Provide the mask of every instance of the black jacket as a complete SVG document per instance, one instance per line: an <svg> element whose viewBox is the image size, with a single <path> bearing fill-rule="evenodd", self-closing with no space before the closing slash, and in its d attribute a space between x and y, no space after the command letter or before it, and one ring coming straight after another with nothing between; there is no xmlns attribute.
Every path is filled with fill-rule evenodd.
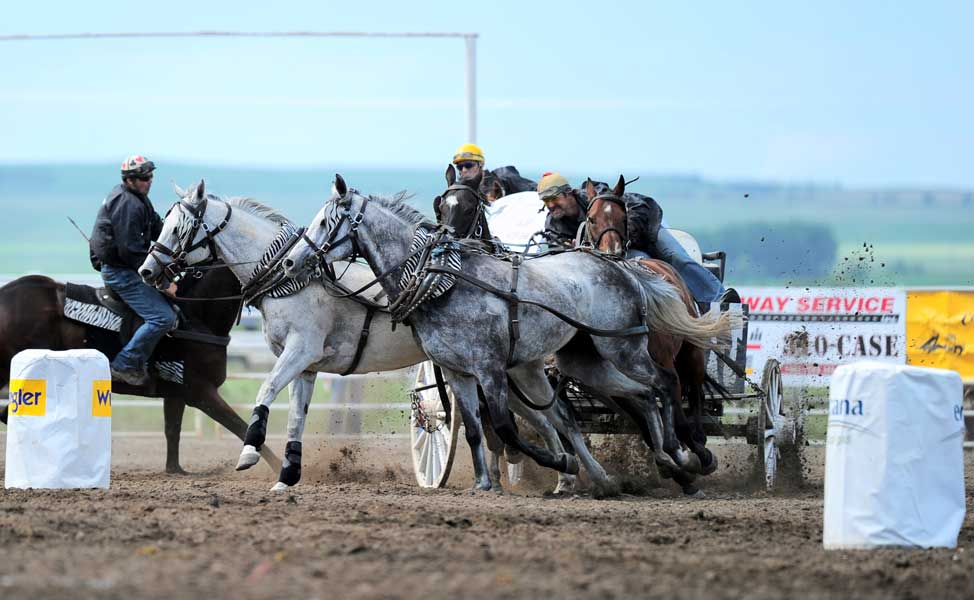
<svg viewBox="0 0 974 600"><path fill-rule="evenodd" d="M653 198L632 192L625 192L623 198L626 202L630 243L630 248L643 251L652 256L656 254L655 248L662 219L662 210ZM588 204L584 191L577 189L571 191L580 207L578 216L555 219L548 215L545 226L545 232L550 244L570 245L575 238L579 227L586 217ZM600 194L611 191L606 183L595 182L596 192Z"/></svg>
<svg viewBox="0 0 974 600"><path fill-rule="evenodd" d="M162 229L162 219L154 209L148 198L119 184L110 193L103 202L97 215L90 238L90 257L93 268L100 271L102 264L118 267L137 269L146 259L150 245L159 235Z"/></svg>

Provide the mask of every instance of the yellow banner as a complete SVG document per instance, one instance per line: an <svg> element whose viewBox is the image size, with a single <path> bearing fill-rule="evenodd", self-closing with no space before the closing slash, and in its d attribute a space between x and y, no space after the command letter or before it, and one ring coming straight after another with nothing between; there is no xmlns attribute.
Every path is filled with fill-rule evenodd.
<svg viewBox="0 0 974 600"><path fill-rule="evenodd" d="M907 291L907 360L909 364L955 370L965 379L974 378L974 292L948 291Z"/></svg>
<svg viewBox="0 0 974 600"><path fill-rule="evenodd" d="M112 417L111 404L111 398L112 394L111 387L111 380L97 380L93 382L92 399L92 416L97 417Z"/></svg>
<svg viewBox="0 0 974 600"><path fill-rule="evenodd" d="M46 416L46 380L40 379L12 379L9 386L10 394L10 414L17 416Z"/></svg>

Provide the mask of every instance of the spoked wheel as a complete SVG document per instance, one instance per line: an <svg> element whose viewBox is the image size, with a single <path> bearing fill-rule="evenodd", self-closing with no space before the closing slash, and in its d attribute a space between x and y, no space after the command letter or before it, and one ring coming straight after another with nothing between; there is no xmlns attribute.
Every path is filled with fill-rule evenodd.
<svg viewBox="0 0 974 600"><path fill-rule="evenodd" d="M758 433L757 448L758 468L759 472L763 473L766 489L773 490L777 481L778 469L778 461L780 454L779 445L783 442L781 432L784 421L782 408L783 388L779 362L772 358L767 361L763 370L761 387L763 394L757 417L757 429Z"/></svg>
<svg viewBox="0 0 974 600"><path fill-rule="evenodd" d="M436 488L445 486L451 470L457 445L460 420L454 396L441 378L437 378L437 369L432 362L428 361L421 364L417 373L416 383L411 395L410 437L414 474L419 485L426 488Z"/></svg>

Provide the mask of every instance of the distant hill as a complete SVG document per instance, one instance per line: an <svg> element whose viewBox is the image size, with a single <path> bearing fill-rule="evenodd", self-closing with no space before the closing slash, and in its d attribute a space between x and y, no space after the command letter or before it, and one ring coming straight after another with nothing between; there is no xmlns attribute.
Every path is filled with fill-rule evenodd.
<svg viewBox="0 0 974 600"><path fill-rule="evenodd" d="M752 181L719 182L692 176L652 175L626 170L626 177L641 176L629 189L651 195L661 203L668 225L693 232L706 250L719 244L729 251L734 283L852 283L844 270L843 259L861 251L864 243L869 253L868 263L874 271L859 269L860 280L886 284L974 285L974 192L967 190L903 189L849 189L838 185L792 184ZM0 165L0 203L7 226L0 241L0 274L13 275L31 272L62 273L88 273L86 243L66 219L69 215L88 233L101 200L118 180L116 165ZM204 177L209 190L219 195L249 195L277 208L300 224L309 220L329 194L334 173L339 170L351 186L370 193L392 193L405 189L414 195L409 202L429 214L432 198L444 188L442 168L404 170L322 167L317 169L283 170L237 167L167 164L160 167L150 196L161 214L175 198L169 180L185 187ZM780 261L785 253L758 245L776 231L792 232L795 225L818 226L815 239L823 240L822 225L834 240L837 269L823 277L819 260L813 270L801 264L761 264L735 260L735 252L749 261ZM565 174L577 184L587 175L609 180L614 174ZM538 175L525 169L525 175L537 179ZM788 246L789 238L777 242Z"/></svg>

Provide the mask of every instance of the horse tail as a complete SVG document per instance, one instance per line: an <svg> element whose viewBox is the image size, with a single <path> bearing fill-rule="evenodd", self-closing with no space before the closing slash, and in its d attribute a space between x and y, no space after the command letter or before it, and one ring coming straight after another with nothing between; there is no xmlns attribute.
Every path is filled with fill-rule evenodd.
<svg viewBox="0 0 974 600"><path fill-rule="evenodd" d="M732 330L743 328L743 317L740 313L712 311L698 317L691 316L676 287L657 276L640 269L630 269L637 279L645 294L648 324L653 331L681 338L687 342L704 349L723 350L730 346Z"/></svg>

